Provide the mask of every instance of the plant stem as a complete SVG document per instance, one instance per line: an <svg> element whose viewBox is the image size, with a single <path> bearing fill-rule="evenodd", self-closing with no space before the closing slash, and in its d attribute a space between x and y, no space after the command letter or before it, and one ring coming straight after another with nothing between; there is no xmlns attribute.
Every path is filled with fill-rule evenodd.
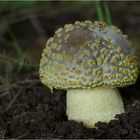
<svg viewBox="0 0 140 140"><path fill-rule="evenodd" d="M16 51L19 57L20 56L24 53L23 52L19 43L17 39L16 38L16 37L13 32L11 28L10 27L9 25L8 30L8 31L12 39L11 44L12 42L12 46Z"/></svg>
<svg viewBox="0 0 140 140"><path fill-rule="evenodd" d="M1 60L6 61L13 63L17 65L20 65L22 63L17 59L16 59L3 55L0 54L0 61L3 61ZM39 66L39 64L35 64L35 63L32 64L24 62L22 65L25 67L27 67L38 68Z"/></svg>
<svg viewBox="0 0 140 140"><path fill-rule="evenodd" d="M104 21L102 9L100 3L100 1L98 0L93 2L95 2L95 5L98 19L100 21Z"/></svg>
<svg viewBox="0 0 140 140"><path fill-rule="evenodd" d="M112 25L112 22L110 13L108 5L106 1L104 3L104 7L106 18L106 22L109 24L107 25Z"/></svg>

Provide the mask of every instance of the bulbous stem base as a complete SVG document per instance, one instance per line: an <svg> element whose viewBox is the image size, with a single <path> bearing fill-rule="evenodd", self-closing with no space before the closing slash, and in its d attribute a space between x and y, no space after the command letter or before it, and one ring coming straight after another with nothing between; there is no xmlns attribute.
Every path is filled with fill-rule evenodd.
<svg viewBox="0 0 140 140"><path fill-rule="evenodd" d="M108 122L113 119L116 114L120 114L124 112L124 107L122 99L119 92L116 88L109 88L97 87L99 88L89 89L78 89L68 90L67 93L67 108L66 112L69 120L74 120L78 122L81 122L88 127L94 127L94 124L99 121L104 122Z"/></svg>

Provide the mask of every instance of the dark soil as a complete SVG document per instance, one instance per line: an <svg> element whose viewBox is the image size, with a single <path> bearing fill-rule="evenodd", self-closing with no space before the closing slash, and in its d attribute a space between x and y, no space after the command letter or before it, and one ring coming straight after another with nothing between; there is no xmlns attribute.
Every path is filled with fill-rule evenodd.
<svg viewBox="0 0 140 140"><path fill-rule="evenodd" d="M65 95L65 91L54 90L54 94L51 94L49 89L43 86L37 78L36 82L35 78L32 82L25 82L18 84L10 90L10 94L7 95L0 98L0 103L1 105L0 110L1 114L0 119L0 124L1 130L0 132L1 138L26 138L30 139L41 138L96 138L115 138L113 139L123 138L127 139L129 138L133 139L135 138L140 139L140 108L139 97L138 92L140 91L139 84L139 79L135 86L126 88L120 89L124 100L126 113L120 115L116 115L116 120L111 120L108 124L99 122L95 125L99 128L93 129L85 128L82 123L78 123L73 121L68 121L65 111L66 109ZM17 97L13 104L8 108L7 107L11 101L16 95Z"/></svg>

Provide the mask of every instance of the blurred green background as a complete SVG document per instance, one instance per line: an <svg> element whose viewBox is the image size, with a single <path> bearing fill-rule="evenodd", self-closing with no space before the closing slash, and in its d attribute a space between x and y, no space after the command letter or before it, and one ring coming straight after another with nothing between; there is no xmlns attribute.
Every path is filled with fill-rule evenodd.
<svg viewBox="0 0 140 140"><path fill-rule="evenodd" d="M73 23L77 20L90 20L94 22L95 20L99 20L107 22L110 26L112 24L119 27L123 32L123 33L128 34L129 38L133 43L133 45L136 50L138 57L140 54L140 2L132 1L68 1L34 1L17 1L13 2L7 1L1 1L0 4L0 67L0 83L4 84L13 82L14 81L21 77L21 73L23 74L25 69L35 69L36 73L38 70L38 66L42 51L48 38L52 36L57 28L62 27L67 23Z"/></svg>

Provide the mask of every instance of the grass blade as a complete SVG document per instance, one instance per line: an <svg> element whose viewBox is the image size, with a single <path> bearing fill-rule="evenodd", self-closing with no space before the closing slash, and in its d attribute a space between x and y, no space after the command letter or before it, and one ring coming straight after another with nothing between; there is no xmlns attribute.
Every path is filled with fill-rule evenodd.
<svg viewBox="0 0 140 140"><path fill-rule="evenodd" d="M11 28L9 26L8 29L10 35L12 39L11 44L12 42L12 46L16 51L18 55L19 56L20 56L24 53L23 52L19 43Z"/></svg>
<svg viewBox="0 0 140 140"><path fill-rule="evenodd" d="M103 13L102 10L101 5L99 0L95 1L94 1L96 9L97 15L98 20L100 21L104 21Z"/></svg>
<svg viewBox="0 0 140 140"><path fill-rule="evenodd" d="M106 18L106 22L109 24L107 25L112 25L112 21L109 9L107 2L104 2L104 7Z"/></svg>

